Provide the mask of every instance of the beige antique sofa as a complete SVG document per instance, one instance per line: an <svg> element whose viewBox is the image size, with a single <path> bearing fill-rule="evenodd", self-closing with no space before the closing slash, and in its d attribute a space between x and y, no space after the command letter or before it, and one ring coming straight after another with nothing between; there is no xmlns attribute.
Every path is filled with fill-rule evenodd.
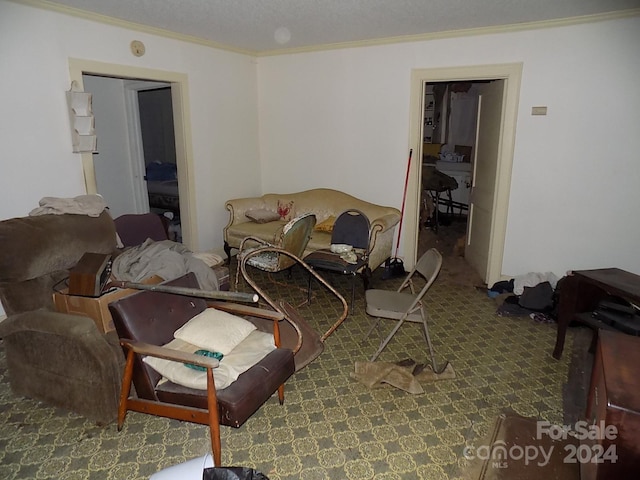
<svg viewBox="0 0 640 480"><path fill-rule="evenodd" d="M224 246L226 254L230 258L232 249L238 249L243 239L248 236L257 237L267 242L274 242L285 224L293 217L305 213L310 212L316 215L317 224L305 251L304 255L323 248L329 248L331 241L331 231L322 231L323 227L345 210L352 209L361 210L370 220L370 250L368 266L371 270L375 269L391 256L396 226L400 219L400 211L396 208L377 205L361 200L343 192L324 188L319 188L291 194L266 194L260 197L235 199L227 201L225 205L230 213L230 219L224 230Z"/></svg>

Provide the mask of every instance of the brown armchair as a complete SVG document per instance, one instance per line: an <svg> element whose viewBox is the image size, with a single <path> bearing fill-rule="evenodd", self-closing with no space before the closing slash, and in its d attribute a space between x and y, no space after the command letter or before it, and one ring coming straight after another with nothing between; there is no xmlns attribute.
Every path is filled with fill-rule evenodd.
<svg viewBox="0 0 640 480"><path fill-rule="evenodd" d="M7 317L0 325L0 333L6 354L10 384L14 394L36 399L63 409L75 412L100 423L107 423L116 419L121 375L124 359L114 334L102 334L92 319L84 316L64 314L55 311L52 296L53 291L68 275L68 270L74 266L85 252L112 253L116 246L115 226L106 210L98 217L72 214L39 216L9 219L0 222L0 298Z"/></svg>
<svg viewBox="0 0 640 480"><path fill-rule="evenodd" d="M118 419L118 429L122 428L128 410L140 412L208 425L210 429L212 451L215 465L221 466L220 425L239 427L264 403L277 391L280 403L284 402L284 382L295 372L294 353L290 348L281 348L279 322L285 318L281 313L259 308L220 302L218 308L242 317L254 324L259 331L273 334L272 341L277 347L241 374L229 385L219 389L214 384L214 371L218 366L218 360L196 355L190 351L180 351L165 346L174 340L174 333L195 316L207 310L208 304L204 299L153 291L143 291L112 303L109 307L127 359L122 386ZM163 381L163 376L148 364L149 357L196 365L206 370L206 389L186 386L189 382L175 383L169 380ZM199 288L197 280L192 272L166 284L178 287ZM176 375L188 375L189 368L174 363L171 369L177 368L184 372ZM135 387L135 393L130 392L132 382Z"/></svg>
<svg viewBox="0 0 640 480"><path fill-rule="evenodd" d="M125 214L118 217L114 220L117 232L124 247L134 246L139 245L149 238L155 241L169 240L168 227L168 218L154 213L146 213L144 214Z"/></svg>

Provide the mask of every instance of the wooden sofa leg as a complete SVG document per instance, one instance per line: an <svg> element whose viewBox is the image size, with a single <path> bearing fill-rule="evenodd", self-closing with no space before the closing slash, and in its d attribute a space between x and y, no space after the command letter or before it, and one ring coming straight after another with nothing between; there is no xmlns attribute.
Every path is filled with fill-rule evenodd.
<svg viewBox="0 0 640 480"><path fill-rule="evenodd" d="M231 248L227 241L224 241L224 245L223 247L225 252L227 256L227 259L226 264L228 265L230 264L231 252Z"/></svg>

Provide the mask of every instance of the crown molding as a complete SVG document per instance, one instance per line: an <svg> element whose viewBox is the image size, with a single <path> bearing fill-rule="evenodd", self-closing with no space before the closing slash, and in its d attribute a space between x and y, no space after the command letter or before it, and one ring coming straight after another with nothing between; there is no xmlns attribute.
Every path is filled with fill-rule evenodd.
<svg viewBox="0 0 640 480"><path fill-rule="evenodd" d="M401 43L418 42L461 37L499 34L522 31L553 28L612 20L640 16L640 8L630 9L605 13L541 21L496 26L444 31L440 32L392 37L360 41L346 42L305 47L273 50L261 52L254 52L255 56L262 57L301 53L318 52L327 50L387 45Z"/></svg>
<svg viewBox="0 0 640 480"><path fill-rule="evenodd" d="M17 3L24 4L72 16L132 30L173 39L240 54L256 57L264 57L326 51L329 50L388 45L400 43L419 42L462 37L499 34L522 31L562 27L639 16L640 12L639 8L582 16L488 27L453 30L423 34L409 35L359 41L354 41L295 48L286 48L261 52L237 48L201 38L178 33L163 29L144 25L54 3L47 0L8 0Z"/></svg>

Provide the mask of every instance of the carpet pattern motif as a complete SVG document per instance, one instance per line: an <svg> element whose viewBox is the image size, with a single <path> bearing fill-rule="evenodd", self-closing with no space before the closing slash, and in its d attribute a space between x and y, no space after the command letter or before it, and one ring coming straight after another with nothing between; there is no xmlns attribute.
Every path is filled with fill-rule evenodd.
<svg viewBox="0 0 640 480"><path fill-rule="evenodd" d="M325 341L325 353L286 382L284 406L280 406L275 395L239 429L222 427L222 464L229 466L246 466L261 471L272 480L377 479L461 479L468 462L463 455L465 446L478 446L500 412L509 411L562 424L562 386L566 379L572 343L569 336L563 360L556 361L550 355L555 339L555 325L536 323L529 319L500 317L495 314L495 303L480 290L445 279L436 281L428 295L431 316L430 331L439 363L448 360L453 365L457 378L424 383L424 393L415 396L390 386L371 390L350 377L356 360L368 360L393 324L383 320L379 331L363 342L370 320L365 313L362 286L357 284L355 309L336 332ZM8 384L4 349L0 341L0 479L52 479L63 480L100 479L120 480L145 479L160 469L206 454L210 448L208 427L129 412L121 433L114 424L100 427L83 418L12 394ZM378 359L391 363L410 358L420 362L427 362L427 350L418 324L405 324ZM295 267L291 279L285 274L255 274L273 297L286 299L296 306L306 298L307 274ZM311 303L299 308L304 317L322 333L337 319L339 303L316 285ZM347 299L350 294L349 278L326 273L326 277ZM374 273L373 288L397 289L400 280L381 280L378 272Z"/></svg>

